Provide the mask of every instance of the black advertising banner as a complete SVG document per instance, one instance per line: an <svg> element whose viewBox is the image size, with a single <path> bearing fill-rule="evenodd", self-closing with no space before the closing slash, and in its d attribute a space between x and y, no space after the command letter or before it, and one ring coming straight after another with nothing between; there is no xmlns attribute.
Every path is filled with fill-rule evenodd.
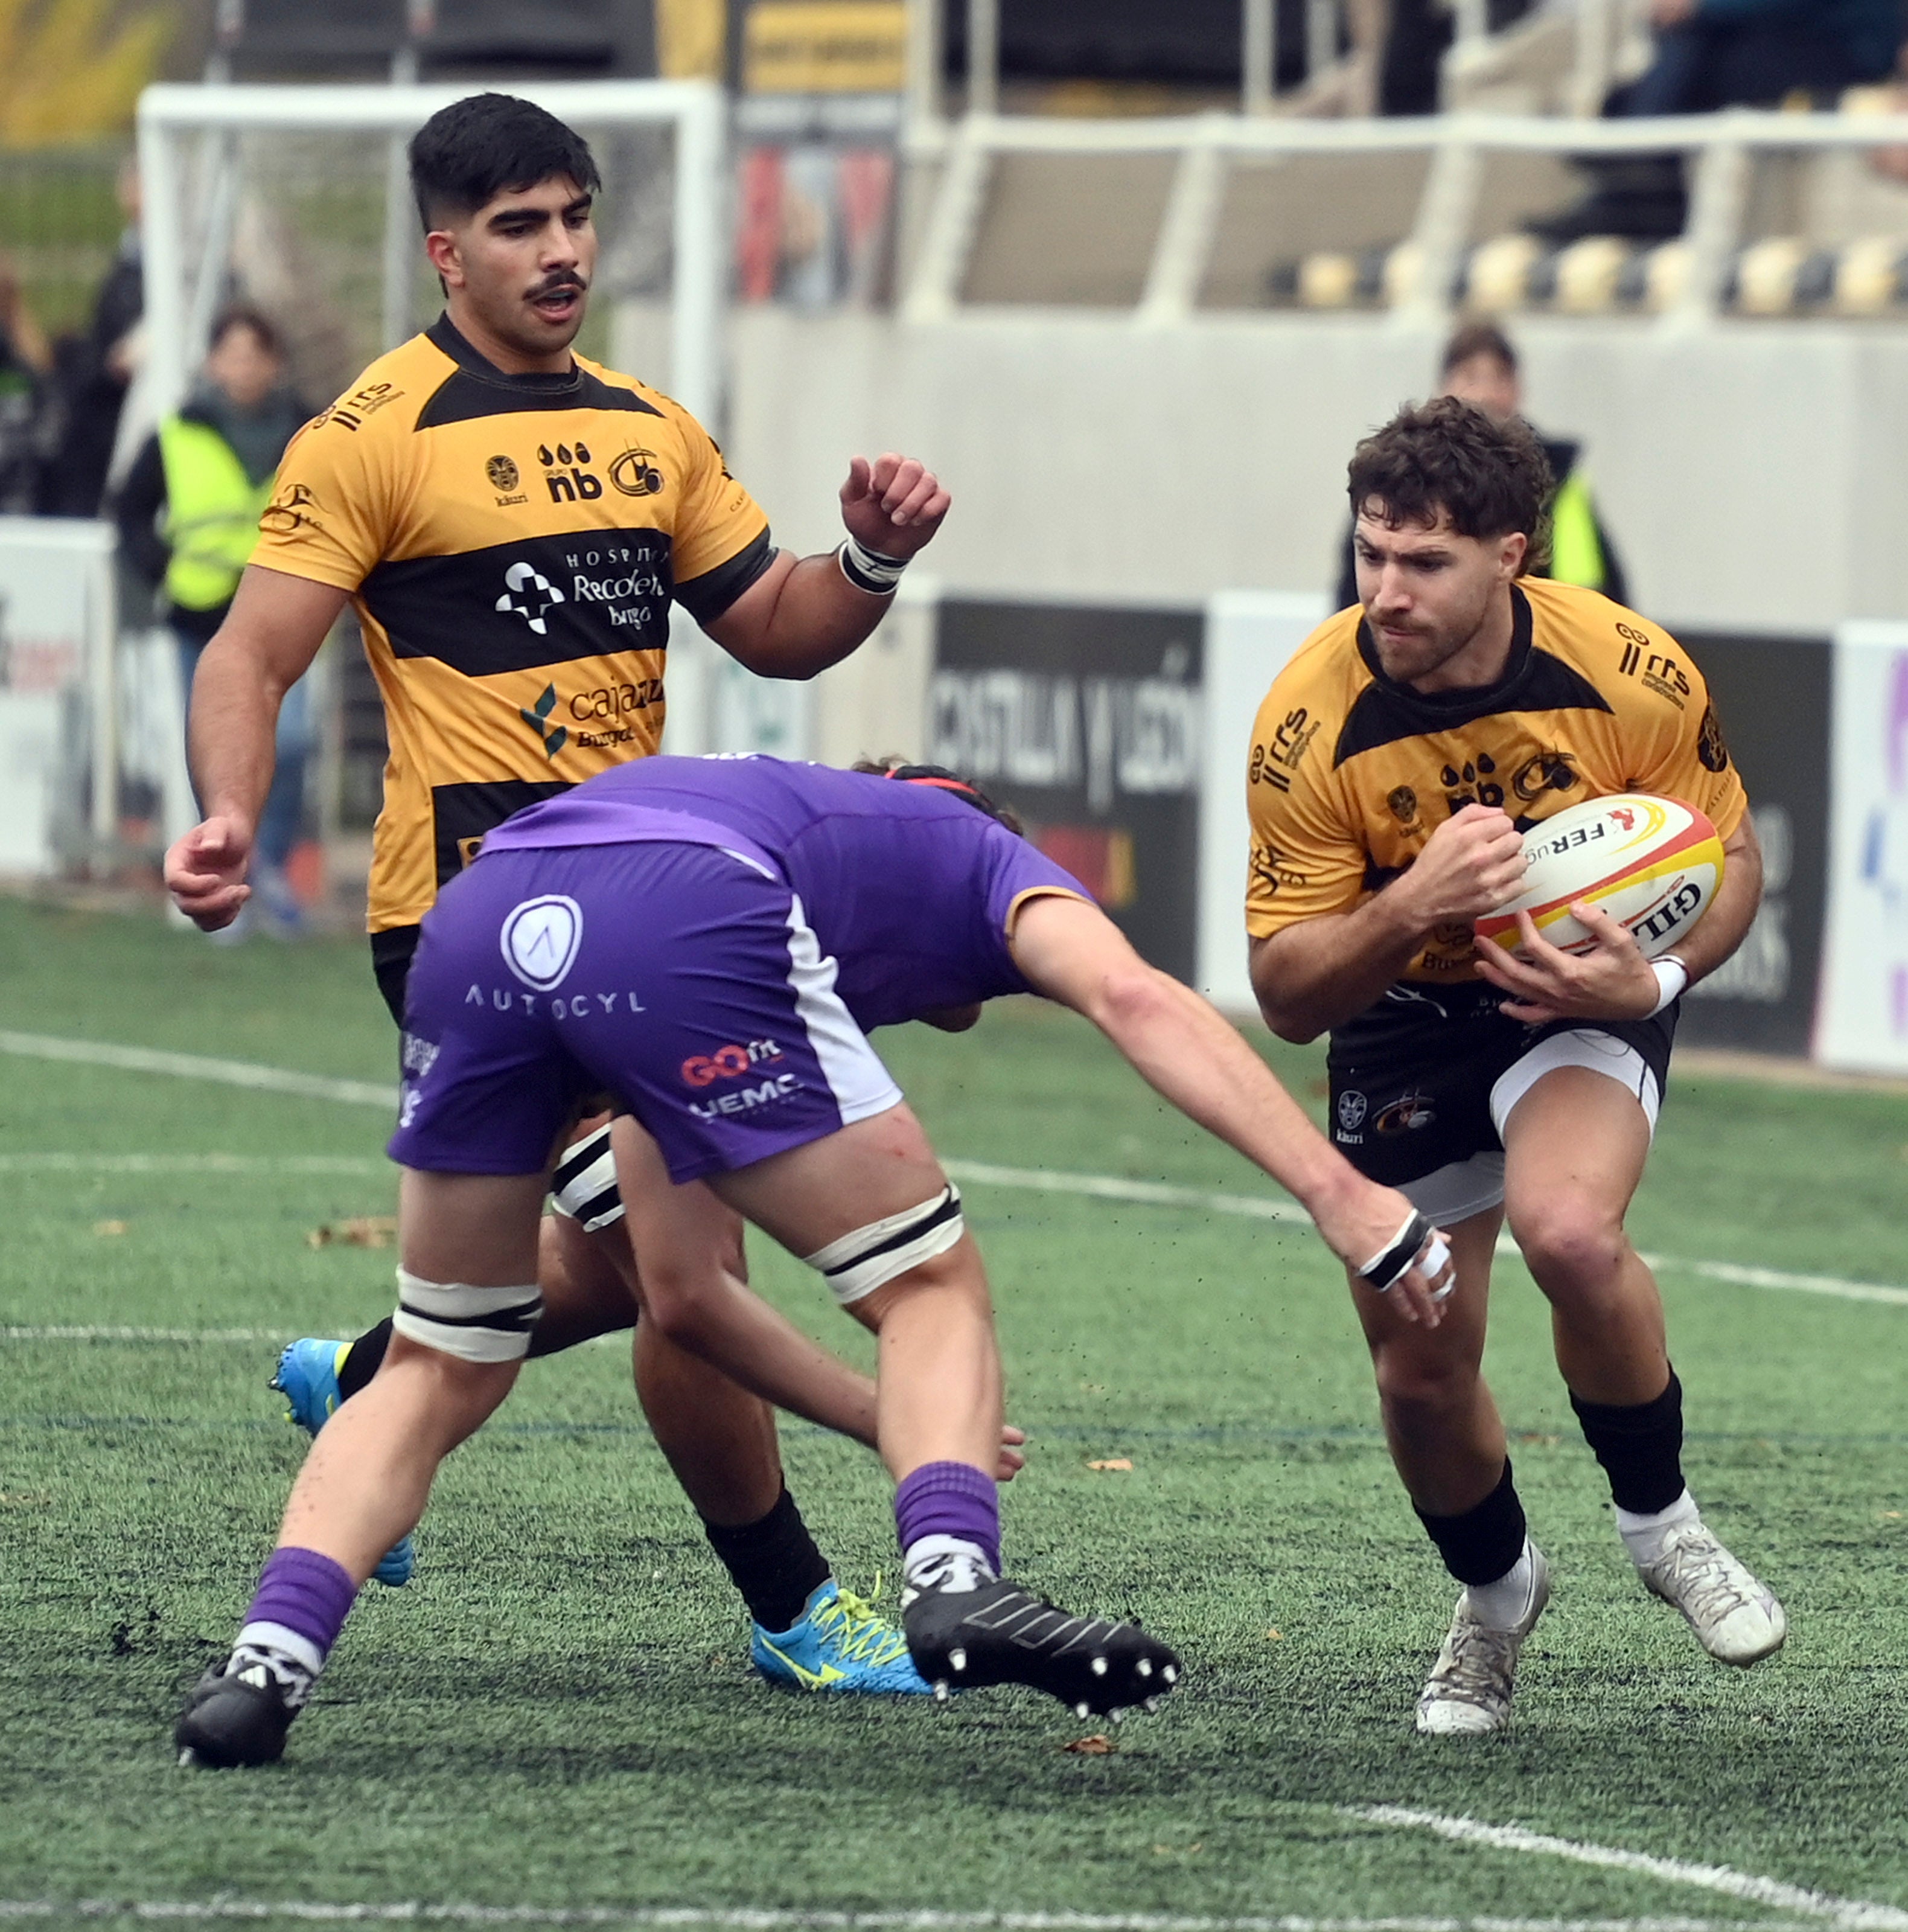
<svg viewBox="0 0 1908 1932"><path fill-rule="evenodd" d="M1147 960L1189 982L1196 973L1203 614L1194 610L1088 609L1045 604L948 599L939 605L936 667L929 703L930 759L972 777L1023 814L1034 842L1080 879Z"/></svg>
<svg viewBox="0 0 1908 1932"><path fill-rule="evenodd" d="M1810 1053L1826 902L1832 652L1827 640L1745 637L1679 632L1707 681L1717 714L1748 792L1765 857L1764 901L1754 925L1737 954L1684 1000L1679 1043L1802 1056Z"/></svg>

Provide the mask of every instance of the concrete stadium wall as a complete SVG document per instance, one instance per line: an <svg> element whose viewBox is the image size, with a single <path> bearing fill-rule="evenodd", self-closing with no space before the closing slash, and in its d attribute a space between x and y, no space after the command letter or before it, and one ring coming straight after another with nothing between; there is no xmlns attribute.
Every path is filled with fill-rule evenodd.
<svg viewBox="0 0 1908 1932"><path fill-rule="evenodd" d="M1385 316L1203 318L1185 329L1146 332L1126 320L1054 311L970 314L945 325L910 326L877 315L810 317L766 307L735 312L728 442L735 469L770 510L779 537L807 549L838 540L834 498L850 452L902 447L931 460L957 492L957 511L932 553L934 573L953 592L1197 603L1218 587L1313 592L1328 583L1343 515L1343 466L1357 437L1431 384L1436 333ZM1550 433L1585 438L1591 471L1642 608L1669 626L1826 633L1847 619L1908 617L1908 328L1828 323L1739 323L1677 337L1657 324L1535 318L1519 325L1531 416Z"/></svg>

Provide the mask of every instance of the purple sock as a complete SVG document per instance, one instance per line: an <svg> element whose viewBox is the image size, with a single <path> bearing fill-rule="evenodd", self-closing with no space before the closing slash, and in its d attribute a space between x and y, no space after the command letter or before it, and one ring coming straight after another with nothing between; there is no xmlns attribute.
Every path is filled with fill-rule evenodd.
<svg viewBox="0 0 1908 1932"><path fill-rule="evenodd" d="M897 1486L894 1507L899 1538L903 1552L925 1537L945 1536L974 1544L983 1552L997 1574L999 1567L1001 1539L998 1486L994 1479L972 1466L955 1461L926 1464L912 1472Z"/></svg>
<svg viewBox="0 0 1908 1932"><path fill-rule="evenodd" d="M300 1547L280 1547L269 1556L239 1635L238 1644L275 1649L295 1658L314 1677L338 1637L358 1588L343 1567L325 1555Z"/></svg>

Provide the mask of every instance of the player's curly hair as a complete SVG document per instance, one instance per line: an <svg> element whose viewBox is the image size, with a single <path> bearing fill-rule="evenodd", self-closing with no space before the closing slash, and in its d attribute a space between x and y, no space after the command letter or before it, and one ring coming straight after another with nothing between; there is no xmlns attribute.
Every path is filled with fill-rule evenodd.
<svg viewBox="0 0 1908 1932"><path fill-rule="evenodd" d="M532 102L498 92L469 95L435 113L412 137L408 152L412 190L427 233L447 218L468 218L500 194L525 190L553 178L566 177L586 193L595 194L601 186L599 171L586 141L569 126Z"/></svg>
<svg viewBox="0 0 1908 1932"><path fill-rule="evenodd" d="M1349 494L1354 517L1370 508L1391 528L1414 524L1429 529L1445 514L1457 534L1475 538L1496 538L1520 532L1530 538L1523 573L1543 568L1549 554L1550 506L1556 483L1542 442L1520 417L1499 422L1475 406L1454 398L1443 397L1401 410L1388 424L1359 444L1348 467Z"/></svg>
<svg viewBox="0 0 1908 1932"><path fill-rule="evenodd" d="M930 786L948 791L1003 825L1017 836L1025 837L1023 823L1012 808L996 801L975 782L946 768L935 765L911 763L896 754L877 759L864 758L856 762L851 769L858 772Z"/></svg>

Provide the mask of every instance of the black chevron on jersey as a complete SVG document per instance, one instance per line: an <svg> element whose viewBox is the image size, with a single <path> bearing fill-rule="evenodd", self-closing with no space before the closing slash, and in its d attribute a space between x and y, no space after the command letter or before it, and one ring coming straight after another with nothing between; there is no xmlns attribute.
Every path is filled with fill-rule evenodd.
<svg viewBox="0 0 1908 1932"><path fill-rule="evenodd" d="M415 422L418 431L508 413L588 410L644 413L660 418L663 412L631 390L607 384L579 365L562 374L508 374L499 370L475 351L445 316L425 332L426 338L458 364L458 368L427 398Z"/></svg>
<svg viewBox="0 0 1908 1932"><path fill-rule="evenodd" d="M1513 587L1513 644L1505 676L1491 686L1424 694L1385 676L1367 622L1359 625L1357 646L1374 680L1352 705L1333 749L1334 770L1353 757L1396 742L1460 729L1481 718L1517 712L1592 710L1610 713L1613 707L1591 682L1562 658L1532 645L1532 614L1527 598Z"/></svg>

